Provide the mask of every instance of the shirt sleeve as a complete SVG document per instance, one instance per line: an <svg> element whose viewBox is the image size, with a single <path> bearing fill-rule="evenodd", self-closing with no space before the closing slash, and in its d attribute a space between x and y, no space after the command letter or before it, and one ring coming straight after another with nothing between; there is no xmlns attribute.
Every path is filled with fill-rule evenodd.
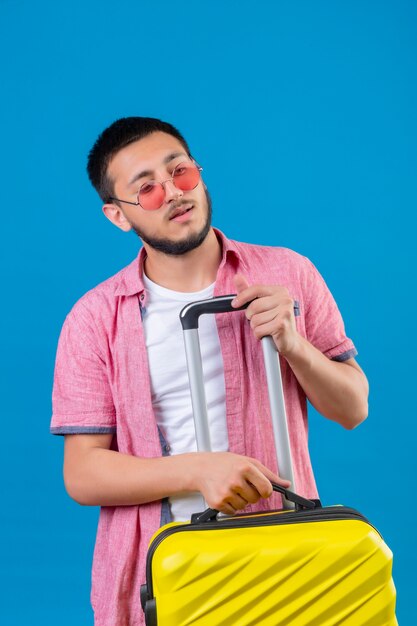
<svg viewBox="0 0 417 626"><path fill-rule="evenodd" d="M344 361L357 355L357 351L351 339L346 336L342 316L332 295L320 273L307 258L307 292L305 296L306 308L305 312L306 334L307 340L329 358L336 361Z"/></svg>
<svg viewBox="0 0 417 626"><path fill-rule="evenodd" d="M55 367L52 399L53 411L50 429L52 434L110 434L116 432L116 422L115 411L105 358L100 347L96 328L94 322L80 306L76 306L65 320L59 339Z"/></svg>

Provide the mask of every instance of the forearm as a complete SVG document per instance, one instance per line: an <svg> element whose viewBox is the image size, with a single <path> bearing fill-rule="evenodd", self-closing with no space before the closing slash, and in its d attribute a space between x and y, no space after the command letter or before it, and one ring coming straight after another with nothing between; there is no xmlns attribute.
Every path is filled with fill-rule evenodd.
<svg viewBox="0 0 417 626"><path fill-rule="evenodd" d="M107 506L135 505L162 499L180 492L189 492L193 490L192 454L187 454L169 457L147 458L140 458L98 447L84 450L83 454L77 456L76 462L72 462L70 452L66 457L64 468L64 474L65 484L69 495L81 504Z"/></svg>
<svg viewBox="0 0 417 626"><path fill-rule="evenodd" d="M330 360L300 335L296 347L286 358L298 381L312 405L324 416L339 423L346 428L350 429L355 427L367 417L368 405L368 384L365 376L358 366L354 367L346 363Z"/></svg>
<svg viewBox="0 0 417 626"><path fill-rule="evenodd" d="M289 482L281 478L257 460L227 452L199 452L176 455L170 457L140 458L110 450L112 436L106 435L66 435L65 445L64 477L67 490L70 496L81 504L108 506L136 505L161 499L176 494L198 491L202 493L208 505L230 515L250 503L255 503L262 497L269 497L272 492L271 480L288 487Z"/></svg>

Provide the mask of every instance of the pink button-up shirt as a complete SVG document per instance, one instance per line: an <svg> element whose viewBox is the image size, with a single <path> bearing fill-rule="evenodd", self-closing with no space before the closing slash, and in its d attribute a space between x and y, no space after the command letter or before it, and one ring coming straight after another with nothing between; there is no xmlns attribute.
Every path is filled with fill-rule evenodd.
<svg viewBox="0 0 417 626"><path fill-rule="evenodd" d="M54 380L51 432L57 434L86 433L111 433L115 434L113 447L123 453L141 457L161 457L161 446L153 410L147 358L141 315L146 308L146 293L142 279L145 251L143 247L137 258L117 274L90 291L79 300L66 318L59 341ZM222 249L222 259L217 274L215 295L235 293L233 277L239 271L252 283L285 285L294 301L298 332L329 358L342 361L356 355L353 343L345 335L343 322L336 304L320 275L309 260L288 249L253 245L228 240L220 231L216 230ZM144 622L139 596L140 586L145 580L145 565L148 542L160 523L161 502L135 506L101 507L94 555L91 596L96 626L142 626ZM262 353L243 312L216 315L216 319L223 358L226 393L226 409L230 451L256 458L273 470L277 469ZM297 492L314 499L317 495L308 449L306 397L285 360L281 359L283 380ZM280 496L276 494L248 509L254 510L281 508Z"/></svg>

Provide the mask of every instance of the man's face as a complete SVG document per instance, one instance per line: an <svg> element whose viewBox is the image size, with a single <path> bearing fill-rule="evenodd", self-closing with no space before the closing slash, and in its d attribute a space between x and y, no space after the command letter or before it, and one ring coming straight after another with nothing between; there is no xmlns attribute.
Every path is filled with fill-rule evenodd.
<svg viewBox="0 0 417 626"><path fill-rule="evenodd" d="M174 136L161 132L155 132L127 146L118 152L109 163L107 174L113 182L114 197L133 202L137 201L138 190L146 182L152 180L164 182L165 196L163 204L159 209L150 211L138 206L121 203L121 223L116 224L124 230L133 229L140 238L150 247L166 254L177 255L183 254L201 245L210 230L211 222L211 203L209 195L201 179L195 189L188 191L182 191L176 188L170 178L175 167L185 161L189 162L190 158L182 145ZM181 215L175 215L180 211L188 210Z"/></svg>

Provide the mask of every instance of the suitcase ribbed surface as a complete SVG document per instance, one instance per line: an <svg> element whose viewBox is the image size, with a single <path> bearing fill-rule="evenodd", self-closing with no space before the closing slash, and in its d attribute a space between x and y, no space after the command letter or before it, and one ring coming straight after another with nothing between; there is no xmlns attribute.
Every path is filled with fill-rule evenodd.
<svg viewBox="0 0 417 626"><path fill-rule="evenodd" d="M157 626L337 626L396 626L395 609L395 589L391 578L392 554L375 529L364 521L353 519L292 524L231 528L224 521L221 529L188 530L169 534L156 546L152 559L152 577L153 595L156 599Z"/></svg>

